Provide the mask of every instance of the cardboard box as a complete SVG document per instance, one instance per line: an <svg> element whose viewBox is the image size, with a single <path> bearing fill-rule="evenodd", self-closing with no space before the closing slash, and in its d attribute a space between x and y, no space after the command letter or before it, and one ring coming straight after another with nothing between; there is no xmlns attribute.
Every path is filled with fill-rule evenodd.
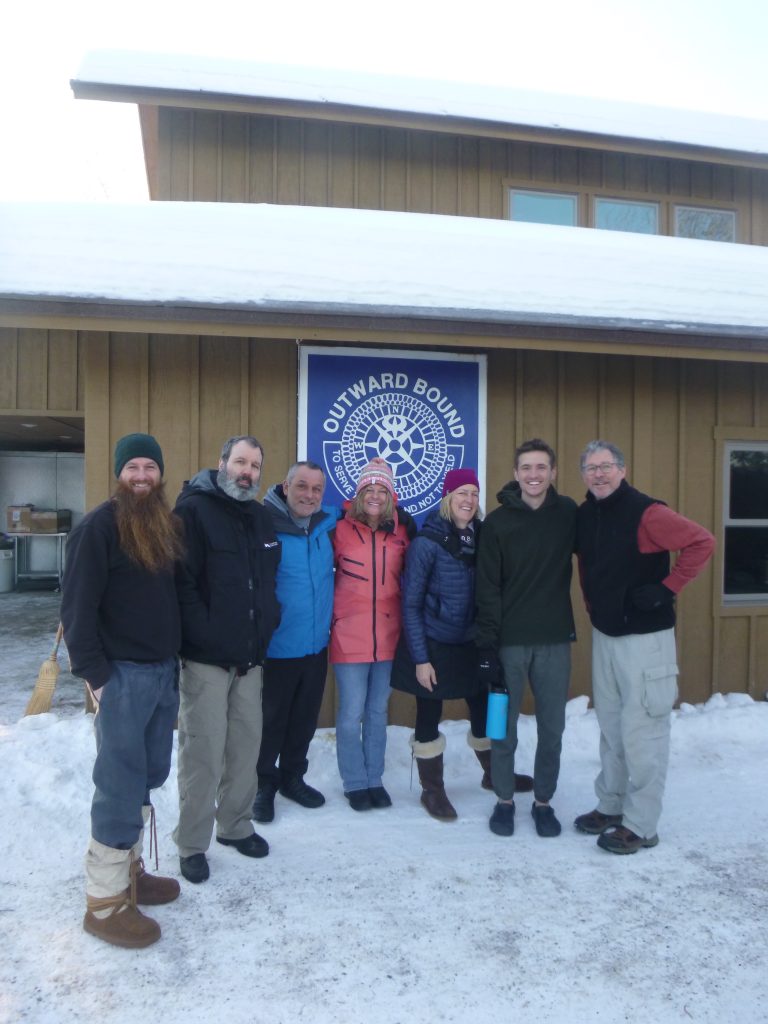
<svg viewBox="0 0 768 1024"><path fill-rule="evenodd" d="M30 505L7 506L7 533L52 534L71 531L71 510L52 510L38 509Z"/></svg>

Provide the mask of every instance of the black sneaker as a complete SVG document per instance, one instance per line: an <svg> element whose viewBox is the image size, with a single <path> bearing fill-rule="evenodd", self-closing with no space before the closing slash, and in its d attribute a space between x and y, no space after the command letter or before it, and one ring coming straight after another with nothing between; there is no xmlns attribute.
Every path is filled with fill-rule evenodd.
<svg viewBox="0 0 768 1024"><path fill-rule="evenodd" d="M317 808L325 804L325 798L322 793L305 783L302 777L292 776L282 780L279 789L280 794L306 808Z"/></svg>
<svg viewBox="0 0 768 1024"><path fill-rule="evenodd" d="M540 837L554 837L560 835L561 831L561 825L556 817L552 808L548 805L538 805L534 803L531 809L532 816L534 820L537 833Z"/></svg>
<svg viewBox="0 0 768 1024"><path fill-rule="evenodd" d="M188 881L194 884L198 884L208 880L210 873L209 866L204 853L198 853L185 857L180 857L180 870L183 877Z"/></svg>
<svg viewBox="0 0 768 1024"><path fill-rule="evenodd" d="M384 786L368 788L368 792L372 808L387 808L392 806L392 801Z"/></svg>
<svg viewBox="0 0 768 1024"><path fill-rule="evenodd" d="M216 836L216 841L223 845L233 847L240 853L246 856L254 858L259 858L267 856L269 852L269 847L267 841L254 832L250 836L240 839L228 839Z"/></svg>
<svg viewBox="0 0 768 1024"><path fill-rule="evenodd" d="M514 831L514 822L515 808L514 803L505 803L497 802L493 812L489 821L489 828L494 834L507 837L513 835Z"/></svg>
<svg viewBox="0 0 768 1024"><path fill-rule="evenodd" d="M369 789L363 789L343 793L349 802L351 808L356 811L364 811L372 809L373 805L370 794Z"/></svg>
<svg viewBox="0 0 768 1024"><path fill-rule="evenodd" d="M268 823L274 820L275 813L274 804L276 791L273 786L265 786L258 789L252 811L252 819L261 823Z"/></svg>

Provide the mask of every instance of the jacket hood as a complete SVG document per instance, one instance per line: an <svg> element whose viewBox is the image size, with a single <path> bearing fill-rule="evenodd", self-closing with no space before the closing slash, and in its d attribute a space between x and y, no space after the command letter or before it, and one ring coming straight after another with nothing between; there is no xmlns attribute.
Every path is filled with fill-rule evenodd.
<svg viewBox="0 0 768 1024"><path fill-rule="evenodd" d="M499 504L506 508L531 512L538 511L556 503L558 498L558 493L554 485L550 485L548 489L544 500L539 510L534 510L523 500L520 486L518 482L514 481L510 481L498 492L497 497Z"/></svg>
<svg viewBox="0 0 768 1024"><path fill-rule="evenodd" d="M269 488L264 498L263 504L271 517L275 531L288 534L304 535L306 530L295 523L291 516L286 500L282 484L276 484ZM316 526L333 514L327 507L321 506L310 518L307 532L312 533Z"/></svg>
<svg viewBox="0 0 768 1024"><path fill-rule="evenodd" d="M205 495L222 501L243 514L249 514L252 506L257 501L249 502L242 502L226 494L217 484L218 469L206 469L200 471L188 481L184 482L181 493L177 500L177 506L184 503L188 499L194 496Z"/></svg>

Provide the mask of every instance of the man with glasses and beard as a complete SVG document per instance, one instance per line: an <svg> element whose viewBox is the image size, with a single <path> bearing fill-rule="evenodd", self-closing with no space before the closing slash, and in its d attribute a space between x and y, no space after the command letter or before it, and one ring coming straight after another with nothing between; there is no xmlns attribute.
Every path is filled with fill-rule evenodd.
<svg viewBox="0 0 768 1024"><path fill-rule="evenodd" d="M118 486L113 497L88 513L70 535L62 591L61 616L73 674L84 678L97 707L95 722L97 753L93 774L95 789L91 812L91 839L86 856L87 908L82 927L89 933L115 946L143 948L160 939L160 925L139 911L137 905L164 904L179 897L178 881L146 873L141 857L145 824L153 834L154 819L149 790L163 785L170 771L174 724L178 710L178 659L180 624L173 569L182 553L179 525L168 506L162 481L164 466L161 448L153 436L136 432L118 440L113 464Z"/></svg>
<svg viewBox="0 0 768 1024"><path fill-rule="evenodd" d="M578 831L597 836L597 845L613 854L630 854L656 846L669 754L672 710L676 699L678 670L674 630L676 597L702 570L714 551L714 537L703 527L668 508L665 503L635 489L627 483L625 457L616 444L598 439L589 442L581 454L580 469L588 492L577 516L577 549L583 593L592 625L592 679L594 703L600 729L601 770L595 781L598 807L574 819ZM679 553L673 566L670 560L671 552Z"/></svg>
<svg viewBox="0 0 768 1024"><path fill-rule="evenodd" d="M174 509L184 525L185 557L177 580L182 622L182 664L178 748L178 779L181 814L174 835L179 850L181 874L190 882L201 883L209 877L208 851L215 823L217 842L253 859L268 855L268 843L253 831L251 813L257 786L257 765L262 729L262 663L280 616L275 580L281 551L269 515L257 499L264 449L254 437L241 435L229 439L223 446L217 470L203 470L185 485Z"/></svg>

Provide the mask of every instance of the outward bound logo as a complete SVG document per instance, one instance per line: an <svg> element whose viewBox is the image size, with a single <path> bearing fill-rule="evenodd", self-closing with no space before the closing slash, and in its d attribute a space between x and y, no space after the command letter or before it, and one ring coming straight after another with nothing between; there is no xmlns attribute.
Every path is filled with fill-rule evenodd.
<svg viewBox="0 0 768 1024"><path fill-rule="evenodd" d="M360 378L346 388L329 407L323 425L323 455L329 478L346 499L354 495L356 483L364 467L374 457L383 457L393 470L399 504L412 514L425 511L439 502L442 483L446 471L462 465L464 445L449 442L465 436L465 424L450 397L421 377L411 379L407 373L383 373Z"/></svg>

